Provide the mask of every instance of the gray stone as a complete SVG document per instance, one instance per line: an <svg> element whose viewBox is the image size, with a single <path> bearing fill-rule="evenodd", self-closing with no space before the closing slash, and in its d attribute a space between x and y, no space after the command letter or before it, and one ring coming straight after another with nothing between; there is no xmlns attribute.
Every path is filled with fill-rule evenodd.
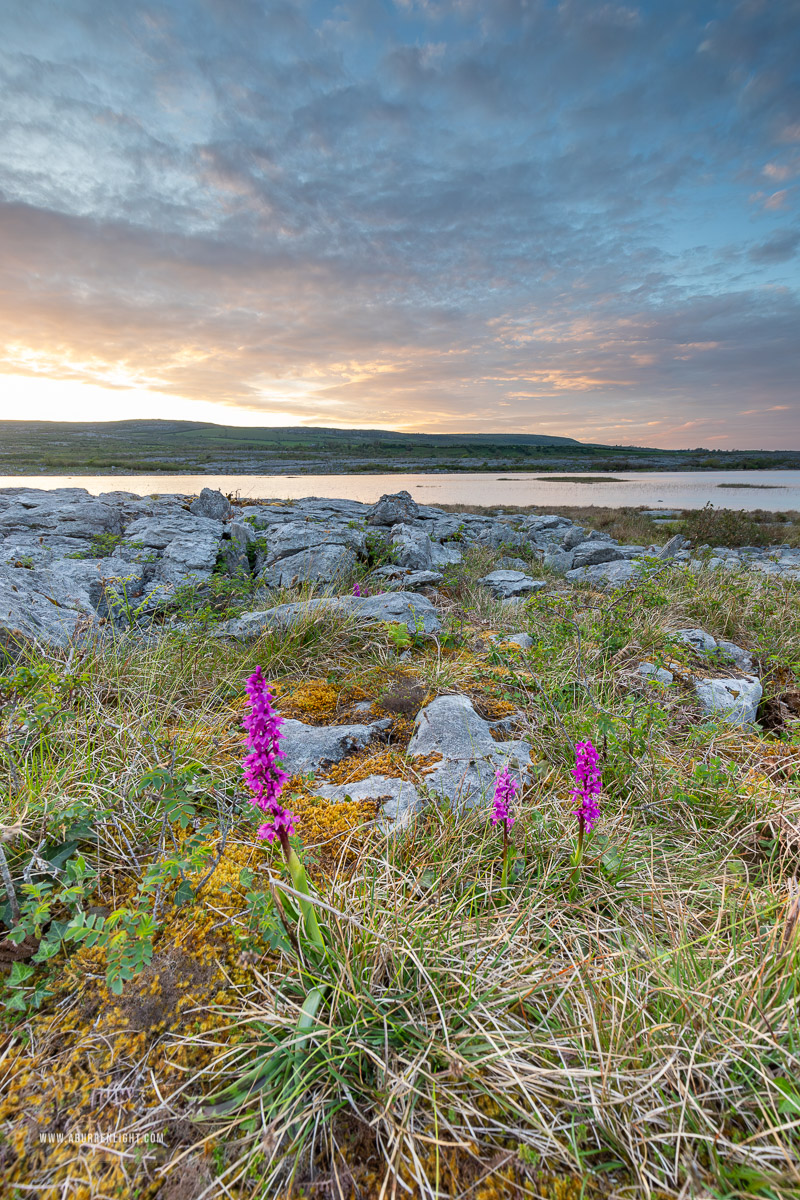
<svg viewBox="0 0 800 1200"><path fill-rule="evenodd" d="M573 568L574 550L565 551L554 548L545 551L542 562L542 565L555 573L565 575Z"/></svg>
<svg viewBox="0 0 800 1200"><path fill-rule="evenodd" d="M666 560L672 557L677 553L684 550L690 543L682 534L675 534L656 553L656 557Z"/></svg>
<svg viewBox="0 0 800 1200"><path fill-rule="evenodd" d="M248 547L256 541L256 535L252 526L240 520L232 520L227 527L226 536L222 543L221 552L222 558L229 575L243 574L250 575L250 561L248 551Z"/></svg>
<svg viewBox="0 0 800 1200"><path fill-rule="evenodd" d="M568 527L573 524L570 519L556 514L544 514L546 515L533 516L523 519L522 524L525 529L530 532L537 532L550 529L554 529Z"/></svg>
<svg viewBox="0 0 800 1200"><path fill-rule="evenodd" d="M419 508L408 491L404 490L394 494L384 494L380 499L368 512L366 518L367 524L371 526L390 526L416 519L419 515Z"/></svg>
<svg viewBox="0 0 800 1200"><path fill-rule="evenodd" d="M339 581L354 569L358 561L354 550L344 545L324 543L315 547L281 558L276 562L263 568L259 575L259 579L266 587L292 587L302 583L313 582L329 584Z"/></svg>
<svg viewBox="0 0 800 1200"><path fill-rule="evenodd" d="M658 668L653 664L648 662L643 662L638 665L638 673L644 677L654 680L661 684L668 685L672 683L674 678L673 674L667 670Z"/></svg>
<svg viewBox="0 0 800 1200"><path fill-rule="evenodd" d="M417 630L427 633L436 633L440 628L440 621L434 606L427 598L412 592L397 591L369 597L325 597L274 606L265 610L250 612L218 626L213 636L227 636L246 641L262 636L269 628L283 628L295 622L331 613L344 616L350 616L368 623L404 623L412 634Z"/></svg>
<svg viewBox="0 0 800 1200"><path fill-rule="evenodd" d="M587 583L599 588L608 589L618 587L630 581L640 571L641 565L635 561L622 559L617 561L605 562L590 566L577 568L567 571L566 578L573 583Z"/></svg>
<svg viewBox="0 0 800 1200"><path fill-rule="evenodd" d="M409 745L409 753L417 757L439 753L443 758L432 769L425 771L425 789L450 801L459 809L491 804L497 771L507 766L525 774L530 764L529 746L523 741L496 742L492 737L490 725L477 714L468 698L461 696L440 696L418 713L414 734Z"/></svg>
<svg viewBox="0 0 800 1200"><path fill-rule="evenodd" d="M497 744L492 737L489 724L475 712L472 702L463 695L445 695L438 697L419 712L415 725L415 730L408 748L410 754L420 757L439 752L444 758L469 759L489 756L495 751Z"/></svg>
<svg viewBox="0 0 800 1200"><path fill-rule="evenodd" d="M364 748L369 742L383 734L391 724L391 719L384 719L368 724L355 724L332 726L312 726L293 719L284 719L281 725L280 759L288 775L299 775L313 772L339 762L353 752Z"/></svg>
<svg viewBox="0 0 800 1200"><path fill-rule="evenodd" d="M442 626L436 609L429 599L413 592L400 591L364 598L346 597L355 616L360 620L375 623L405 623L410 633L418 632L429 634L438 632Z"/></svg>
<svg viewBox="0 0 800 1200"><path fill-rule="evenodd" d="M190 511L195 515L219 521L226 521L231 513L231 505L227 498L219 491L204 487L199 496L190 506Z"/></svg>
<svg viewBox="0 0 800 1200"><path fill-rule="evenodd" d="M463 555L461 550L453 543L441 544L435 542L432 544L431 559L431 566L436 569L452 565L457 565L463 561Z"/></svg>
<svg viewBox="0 0 800 1200"><path fill-rule="evenodd" d="M714 651L717 645L716 641L713 636L700 628L691 628L677 630L674 635L676 639L686 644L699 653L709 653Z"/></svg>
<svg viewBox="0 0 800 1200"><path fill-rule="evenodd" d="M521 549L525 544L525 539L521 533L500 522L495 522L478 532L474 540L477 544L494 549L502 548Z"/></svg>
<svg viewBox="0 0 800 1200"><path fill-rule="evenodd" d="M515 645L523 649L529 649L533 647L534 643L533 639L526 633L519 633L507 635L503 634L492 635L490 641L494 643L507 643Z"/></svg>
<svg viewBox="0 0 800 1200"><path fill-rule="evenodd" d="M756 677L747 675L741 678L729 679L694 679L694 689L702 708L711 715L716 715L734 725L743 725L751 723L756 720L758 706L763 694L761 683Z"/></svg>
<svg viewBox="0 0 800 1200"><path fill-rule="evenodd" d="M364 530L341 524L304 521L290 521L270 528L267 538L265 561L267 565L271 565L286 557L310 550L316 551L323 545L347 546L358 554L364 554L366 539Z"/></svg>
<svg viewBox="0 0 800 1200"><path fill-rule="evenodd" d="M644 517L654 519L671 520L680 516L680 513L676 510L668 510L645 510L640 514Z"/></svg>
<svg viewBox="0 0 800 1200"><path fill-rule="evenodd" d="M735 665L747 675L753 674L754 670L754 664L752 654L746 650L727 640L717 639L716 646L717 650L732 659Z"/></svg>
<svg viewBox="0 0 800 1200"><path fill-rule="evenodd" d="M426 571L431 569L433 548L431 540L426 533L407 524L400 523L394 526L392 530L392 543L398 564L416 571Z"/></svg>
<svg viewBox="0 0 800 1200"><path fill-rule="evenodd" d="M81 628L90 626L97 615L87 596L85 582L58 576L47 570L39 571L0 565L0 645L12 649L27 641L33 641L46 646L62 648L68 646Z"/></svg>
<svg viewBox="0 0 800 1200"><path fill-rule="evenodd" d="M413 571L407 568L388 563L385 567L377 568L372 572L368 578L384 582L386 586L411 590L425 586L435 586L441 583L443 579L442 573L435 571Z"/></svg>
<svg viewBox="0 0 800 1200"><path fill-rule="evenodd" d="M610 562L622 560L623 556L618 547L599 539L588 539L573 550L573 568L588 567Z"/></svg>
<svg viewBox="0 0 800 1200"><path fill-rule="evenodd" d="M546 587L546 582L534 580L522 571L496 570L478 580L479 584L488 588L498 599L507 599L520 596L540 590Z"/></svg>
<svg viewBox="0 0 800 1200"><path fill-rule="evenodd" d="M529 570L529 563L523 559L509 556L504 556L499 559L495 565L495 570L503 570L527 573Z"/></svg>
<svg viewBox="0 0 800 1200"><path fill-rule="evenodd" d="M190 540L203 537L216 539L217 545L221 539L224 529L222 522L194 514L179 508L158 516L140 518L131 523L125 531L125 542L149 549L164 549L177 539Z"/></svg>
<svg viewBox="0 0 800 1200"><path fill-rule="evenodd" d="M562 547L566 550L574 549L588 539L585 531L581 528L577 526L568 529L564 535L561 543Z"/></svg>
<svg viewBox="0 0 800 1200"><path fill-rule="evenodd" d="M195 535L175 538L167 546L157 567L156 576L165 582L177 584L184 582L201 582L210 576L216 564L220 546L220 537L211 533L199 533Z"/></svg>
<svg viewBox="0 0 800 1200"><path fill-rule="evenodd" d="M383 833L395 832L407 826L424 806L424 802L413 784L403 779L375 775L351 784L317 786L315 794L338 803L349 799L355 801L373 801L382 804L377 823Z"/></svg>

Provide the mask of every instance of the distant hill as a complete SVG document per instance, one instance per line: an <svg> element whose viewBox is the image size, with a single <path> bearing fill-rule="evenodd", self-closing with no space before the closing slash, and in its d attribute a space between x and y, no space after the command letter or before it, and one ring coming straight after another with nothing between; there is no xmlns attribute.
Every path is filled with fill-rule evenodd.
<svg viewBox="0 0 800 1200"><path fill-rule="evenodd" d="M136 420L113 422L56 422L8 420L0 422L0 475L147 473L266 474L389 473L515 470L541 473L564 472L734 468L800 468L800 452L680 450L676 451L580 442L574 438L533 433L407 433L384 430L355 430L309 427L242 427L190 421Z"/></svg>

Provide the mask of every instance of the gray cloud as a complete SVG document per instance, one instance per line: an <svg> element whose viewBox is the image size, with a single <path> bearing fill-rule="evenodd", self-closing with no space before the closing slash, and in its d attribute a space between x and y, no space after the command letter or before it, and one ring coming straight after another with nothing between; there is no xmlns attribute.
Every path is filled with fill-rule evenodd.
<svg viewBox="0 0 800 1200"><path fill-rule="evenodd" d="M361 0L336 5L169 0L160 6L72 0L14 14L0 61L6 80L0 155L0 315L5 371L45 370L55 377L98 378L113 365L168 392L310 421L443 428L524 428L661 444L683 436L668 430L699 421L711 435L728 420L732 439L764 442L763 419L744 410L775 407L775 444L798 437L795 255L800 237L786 221L798 159L787 134L800 120L794 65L800 45L799 4L608 4L459 0L388 5ZM773 177L786 192L785 207L774 211L753 197Z"/></svg>

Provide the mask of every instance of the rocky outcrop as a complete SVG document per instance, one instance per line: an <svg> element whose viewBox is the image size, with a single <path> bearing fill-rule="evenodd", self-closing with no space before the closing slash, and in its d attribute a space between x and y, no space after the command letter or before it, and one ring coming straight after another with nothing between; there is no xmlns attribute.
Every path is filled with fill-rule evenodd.
<svg viewBox="0 0 800 1200"><path fill-rule="evenodd" d="M283 719L281 726L281 741L280 758L288 775L301 775L318 771L341 761L350 754L367 746L371 741L384 735L391 723L391 719L383 719L367 724L312 726L297 720Z"/></svg>
<svg viewBox="0 0 800 1200"><path fill-rule="evenodd" d="M415 520L419 515L419 509L416 503L407 491L403 490L395 494L384 495L368 512L366 518L367 524L371 526L392 526Z"/></svg>
<svg viewBox="0 0 800 1200"><path fill-rule="evenodd" d="M508 599L514 597L527 595L546 587L546 582L534 579L529 575L519 570L496 570L478 580L479 584L489 589L498 599Z"/></svg>
<svg viewBox="0 0 800 1200"><path fill-rule="evenodd" d="M367 623L405 624L410 633L419 632L429 634L437 632L441 623L434 605L425 597L412 592L400 591L365 597L347 596L315 598L307 601L278 605L265 610L251 612L220 625L215 631L215 636L228 636L245 641L254 640L270 629L283 627L329 613L348 616Z"/></svg>
<svg viewBox="0 0 800 1200"><path fill-rule="evenodd" d="M497 770L508 767L525 776L530 763L530 750L525 741L498 742L493 739L490 723L480 717L467 697L453 695L439 697L419 712L408 751L413 756L441 755L441 760L425 773L425 790L433 795L448 801L458 809L489 806L492 800Z"/></svg>

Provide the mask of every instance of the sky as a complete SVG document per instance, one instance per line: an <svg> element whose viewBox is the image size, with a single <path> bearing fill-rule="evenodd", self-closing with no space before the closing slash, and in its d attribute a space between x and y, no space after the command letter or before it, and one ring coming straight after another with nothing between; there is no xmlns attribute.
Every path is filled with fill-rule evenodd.
<svg viewBox="0 0 800 1200"><path fill-rule="evenodd" d="M525 432L563 435L601 443L680 447L800 449L800 0L648 0L639 4L581 0L157 0L13 0L4 7L0 59L0 418L90 420L164 417L244 425L308 425L432 432Z"/></svg>

